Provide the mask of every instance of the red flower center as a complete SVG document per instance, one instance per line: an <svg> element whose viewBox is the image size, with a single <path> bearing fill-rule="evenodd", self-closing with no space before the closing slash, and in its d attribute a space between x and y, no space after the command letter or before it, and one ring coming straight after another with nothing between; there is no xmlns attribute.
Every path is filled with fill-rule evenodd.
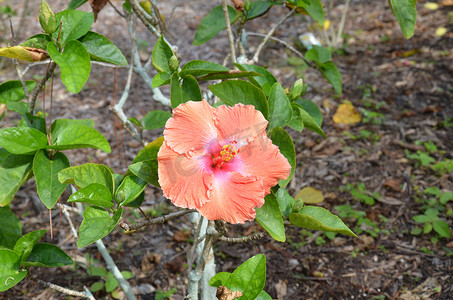
<svg viewBox="0 0 453 300"><path fill-rule="evenodd" d="M212 155L212 163L211 167L214 168L218 167L221 169L224 163L230 162L239 151L236 147L230 144L229 144L222 146L222 149L217 156Z"/></svg>

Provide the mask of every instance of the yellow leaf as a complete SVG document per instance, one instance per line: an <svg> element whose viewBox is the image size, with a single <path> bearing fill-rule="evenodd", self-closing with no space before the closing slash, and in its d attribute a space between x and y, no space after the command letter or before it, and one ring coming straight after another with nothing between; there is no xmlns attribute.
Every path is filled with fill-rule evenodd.
<svg viewBox="0 0 453 300"><path fill-rule="evenodd" d="M426 2L428 3L424 4L424 8L429 9L427 10L431 10L433 11L438 9L439 5L437 3L431 2Z"/></svg>
<svg viewBox="0 0 453 300"><path fill-rule="evenodd" d="M444 27L438 27L435 32L435 35L439 37L442 36L447 33L447 29Z"/></svg>
<svg viewBox="0 0 453 300"><path fill-rule="evenodd" d="M324 26L323 26L326 31L330 28L330 23L331 25L330 20L327 20L327 18L324 22Z"/></svg>
<svg viewBox="0 0 453 300"><path fill-rule="evenodd" d="M11 47L6 47L0 48L0 56L2 56L17 59L26 61L30 62L34 62L33 56L30 54L28 50L21 46L13 46Z"/></svg>
<svg viewBox="0 0 453 300"><path fill-rule="evenodd" d="M361 121L361 117L360 115L355 108L350 102L345 102L339 106L336 112L332 118L335 123L346 124L355 124Z"/></svg>
<svg viewBox="0 0 453 300"><path fill-rule="evenodd" d="M295 197L295 200L301 200L306 204L313 204L320 203L324 201L324 197L321 191L311 187L305 187L298 192Z"/></svg>
<svg viewBox="0 0 453 300"><path fill-rule="evenodd" d="M149 1L142 1L139 3L142 8L151 16L152 16L151 6L151 2Z"/></svg>

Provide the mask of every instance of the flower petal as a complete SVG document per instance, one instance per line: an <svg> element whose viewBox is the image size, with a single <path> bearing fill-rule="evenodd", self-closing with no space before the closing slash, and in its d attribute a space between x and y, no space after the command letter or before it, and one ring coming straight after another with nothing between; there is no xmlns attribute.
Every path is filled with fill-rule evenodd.
<svg viewBox="0 0 453 300"><path fill-rule="evenodd" d="M230 173L228 178L224 178L224 180L214 180L214 189L208 193L210 201L204 204L198 211L209 220L222 220L232 224L243 223L247 220L253 220L256 215L255 207L261 207L264 203L264 191L262 181L253 176L243 176L238 173Z"/></svg>
<svg viewBox="0 0 453 300"><path fill-rule="evenodd" d="M158 153L158 169L159 183L163 191L165 197L169 199L177 206L187 208L200 208L205 202L209 201L207 196L209 191L211 190L214 176L204 171L202 167L198 156L187 157L183 154L179 154L171 149L165 142L161 147Z"/></svg>
<svg viewBox="0 0 453 300"><path fill-rule="evenodd" d="M189 154L194 152L205 151L211 142L217 138L217 131L213 122L214 114L214 108L212 108L206 100L199 102L189 101L180 105L173 110L173 116L166 122L164 133L165 139L169 147L180 154Z"/></svg>
<svg viewBox="0 0 453 300"><path fill-rule="evenodd" d="M241 173L246 176L249 175L253 175L261 179L262 179L264 188L267 194L270 193L270 188L276 185L279 180L287 178L291 172L291 166L288 161L280 152L278 147L272 144L272 141L264 134L259 138L254 140L250 143L242 147L237 155L242 162L243 166Z"/></svg>
<svg viewBox="0 0 453 300"><path fill-rule="evenodd" d="M249 140L259 136L265 132L268 122L261 113L252 105L236 104L234 107L220 106L216 109L215 113L214 122L219 132L219 140L228 143L231 141L235 141L239 143L242 141Z"/></svg>

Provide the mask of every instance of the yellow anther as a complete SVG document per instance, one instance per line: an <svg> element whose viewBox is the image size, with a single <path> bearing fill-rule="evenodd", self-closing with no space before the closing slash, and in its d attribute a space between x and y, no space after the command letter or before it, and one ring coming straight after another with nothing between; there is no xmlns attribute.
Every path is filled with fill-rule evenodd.
<svg viewBox="0 0 453 300"><path fill-rule="evenodd" d="M238 152L236 148L233 146L228 144L223 146L222 149L219 154L219 158L221 158L223 162L227 162L231 160Z"/></svg>

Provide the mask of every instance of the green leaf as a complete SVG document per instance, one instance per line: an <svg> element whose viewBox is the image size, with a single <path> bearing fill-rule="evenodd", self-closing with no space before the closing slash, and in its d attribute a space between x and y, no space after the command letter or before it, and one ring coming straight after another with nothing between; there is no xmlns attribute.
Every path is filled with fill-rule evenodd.
<svg viewBox="0 0 453 300"><path fill-rule="evenodd" d="M23 266L44 267L59 267L74 264L73 260L62 250L57 246L52 244L44 243L38 243L33 249L28 257L27 261L22 263Z"/></svg>
<svg viewBox="0 0 453 300"><path fill-rule="evenodd" d="M73 10L76 9L82 5L89 0L71 0L71 1L68 5L67 9L69 10Z"/></svg>
<svg viewBox="0 0 453 300"><path fill-rule="evenodd" d="M197 81L192 75L187 75L181 78L182 80L182 85L179 84L179 78L175 72L171 78L171 102L172 108L176 107L180 104L184 103L188 101L201 101L202 99L201 91Z"/></svg>
<svg viewBox="0 0 453 300"><path fill-rule="evenodd" d="M220 80L229 79L251 77L260 76L260 74L255 72L240 71L236 70L232 70L230 71L225 71L209 74L206 75L198 78L199 81L216 80L222 79Z"/></svg>
<svg viewBox="0 0 453 300"><path fill-rule="evenodd" d="M317 22L318 22L321 27L324 25L325 16L323 8L323 5L320 0L312 0L308 1L302 0L298 0L297 2L298 6L299 6L303 7L308 14Z"/></svg>
<svg viewBox="0 0 453 300"><path fill-rule="evenodd" d="M71 41L76 40L85 35L90 29L94 21L94 14L85 12L78 10L65 10L56 14L57 23L60 24L61 21L61 33L59 41L60 43L65 44ZM59 29L52 34L53 40L58 40Z"/></svg>
<svg viewBox="0 0 453 300"><path fill-rule="evenodd" d="M0 84L0 103L15 102L25 99L25 93L22 85L19 80L11 80L9 81L5 81ZM27 89L30 92L36 87L36 82L32 80L25 81Z"/></svg>
<svg viewBox="0 0 453 300"><path fill-rule="evenodd" d="M103 267L94 267L90 264L86 270L88 275L92 276L96 276L103 277L107 276L107 270Z"/></svg>
<svg viewBox="0 0 453 300"><path fill-rule="evenodd" d="M302 228L304 228L332 232L341 233L347 235L356 236L343 222L338 216L332 214L327 210L321 207L311 206L305 206L297 213L292 213L289 215L289 219L292 224Z"/></svg>
<svg viewBox="0 0 453 300"><path fill-rule="evenodd" d="M249 104L254 105L257 110L261 111L265 118L268 118L269 113L269 109L267 101L265 96L263 92L259 88L252 84L246 81L242 80L231 80L229 81L225 81L214 85L210 85L209 88L213 94L217 96L227 105L232 106L238 103Z"/></svg>
<svg viewBox="0 0 453 300"><path fill-rule="evenodd" d="M144 190L146 186L146 182L140 178L136 176L127 176L122 182L118 188L116 192L117 201L121 206L125 206L134 201L137 197L141 195ZM123 199L118 199L118 195L122 195Z"/></svg>
<svg viewBox="0 0 453 300"><path fill-rule="evenodd" d="M153 110L155 111L150 111L148 114L143 117L142 123L144 128L148 130L158 129L164 127L167 121L171 116L171 113L170 113L166 111L157 110Z"/></svg>
<svg viewBox="0 0 453 300"><path fill-rule="evenodd" d="M253 1L255 2L251 2L250 10L246 11L246 16L247 20L250 20L259 16L263 14L268 11L272 3L269 1Z"/></svg>
<svg viewBox="0 0 453 300"><path fill-rule="evenodd" d="M240 70L252 72L256 72L260 74L262 74L262 76L257 76L248 78L252 83L261 88L266 96L268 96L272 86L277 82L276 78L266 69L262 67L254 65L242 64L235 64Z"/></svg>
<svg viewBox="0 0 453 300"><path fill-rule="evenodd" d="M21 120L19 124L19 127L28 127L36 129L41 132L45 134L46 134L46 126L44 118L37 116L35 116L27 112L27 113L23 115Z"/></svg>
<svg viewBox="0 0 453 300"><path fill-rule="evenodd" d="M7 109L11 111L14 111L22 115L23 115L29 111L29 108L28 103L24 102L7 102L6 105Z"/></svg>
<svg viewBox="0 0 453 300"><path fill-rule="evenodd" d="M415 215L417 216L413 216L413 220L418 223L426 223L431 221L431 218L425 215Z"/></svg>
<svg viewBox="0 0 453 300"><path fill-rule="evenodd" d="M158 138L152 142L147 144L142 150L141 149L135 158L134 157L133 163L135 163L151 159L156 159L157 161L157 155L164 141L164 137L160 137Z"/></svg>
<svg viewBox="0 0 453 300"><path fill-rule="evenodd" d="M414 33L417 14L416 7L416 0L388 0L390 7L398 22L400 26L402 32L406 39L408 39L413 36Z"/></svg>
<svg viewBox="0 0 453 300"><path fill-rule="evenodd" d="M285 157L288 161L291 166L291 171L290 175L287 179L279 181L279 186L283 188L287 185L292 178L294 174L296 165L296 156L295 151L294 144L291 138L287 132L283 128L277 127L270 131L270 137L274 145L278 146L280 151Z"/></svg>
<svg viewBox="0 0 453 300"><path fill-rule="evenodd" d="M61 54L53 43L48 43L47 50L50 56L61 69L61 80L70 92L77 93L82 89L89 77L91 68L90 58L89 54L81 42L73 40L66 44L63 54L62 52Z"/></svg>
<svg viewBox="0 0 453 300"><path fill-rule="evenodd" d="M20 46L34 48L45 50L47 49L47 45L51 40L49 35L45 34L36 34L36 35L29 37L24 43L20 44Z"/></svg>
<svg viewBox="0 0 453 300"><path fill-rule="evenodd" d="M126 59L119 48L115 45L107 38L101 34L90 31L89 32L79 39L79 40L83 45L88 52L90 56L91 60L104 62L111 63L117 65L127 65L128 63Z"/></svg>
<svg viewBox="0 0 453 300"><path fill-rule="evenodd" d="M293 103L293 107L297 106L299 109L299 110L304 127L314 132L319 134L324 137L326 137L323 131L319 126L312 118L309 113L305 111L302 107L302 106L297 103Z"/></svg>
<svg viewBox="0 0 453 300"><path fill-rule="evenodd" d="M294 198L290 196L287 190L283 188L279 188L275 194L275 196L277 200L280 207L281 212L284 217L288 216L292 211L292 206L293 206L295 202Z"/></svg>
<svg viewBox="0 0 453 300"><path fill-rule="evenodd" d="M288 126L297 131L302 132L304 128L304 125L301 114L300 106L294 103L292 103L291 106L293 111L292 114L292 118L289 123Z"/></svg>
<svg viewBox="0 0 453 300"><path fill-rule="evenodd" d="M160 186L158 180L158 164L157 159L149 159L151 160L146 160L131 164L129 167L129 171L130 171L135 175L139 177L145 181L157 187L159 187Z"/></svg>
<svg viewBox="0 0 453 300"><path fill-rule="evenodd" d="M440 203L443 205L447 204L450 200L453 200L453 192L442 192L442 193L439 198Z"/></svg>
<svg viewBox="0 0 453 300"><path fill-rule="evenodd" d="M334 64L333 62L328 62L321 65L319 65L321 73L331 84L337 93L340 94L342 93L342 80L341 75L337 68Z"/></svg>
<svg viewBox="0 0 453 300"><path fill-rule="evenodd" d="M93 128L95 124L93 120L91 119L57 119L52 123L51 130L53 136L59 136L61 131L65 130L67 126L68 127L77 126L81 125Z"/></svg>
<svg viewBox="0 0 453 300"><path fill-rule="evenodd" d="M0 129L0 146L4 148L9 152L13 154L29 154L34 152L47 146L47 136L43 133L33 128L23 127L11 127L9 128Z"/></svg>
<svg viewBox="0 0 453 300"><path fill-rule="evenodd" d="M52 144L46 148L57 150L63 150L83 148L94 148L99 149L107 153L111 153L111 148L108 142L104 136L95 129L87 126L77 124L60 128L56 134L52 133Z"/></svg>
<svg viewBox="0 0 453 300"><path fill-rule="evenodd" d="M136 208L140 207L144 200L145 196L145 192L143 191L142 193L138 195L135 199L128 203L123 205L124 206L128 207L132 207Z"/></svg>
<svg viewBox="0 0 453 300"><path fill-rule="evenodd" d="M281 85L277 81L272 87L269 94L269 123L268 128L270 130L276 127L283 127L287 125L290 121L292 117L292 109L291 104L286 94Z"/></svg>
<svg viewBox="0 0 453 300"><path fill-rule="evenodd" d="M152 86L153 89L170 83L171 74L169 73L164 72L160 72L153 77Z"/></svg>
<svg viewBox="0 0 453 300"><path fill-rule="evenodd" d="M170 93L171 107L174 108L178 106L179 104L183 103L182 94L182 88L179 82L180 79L178 74L174 73L171 77L170 82Z"/></svg>
<svg viewBox="0 0 453 300"><path fill-rule="evenodd" d="M133 272L127 271L121 271L121 273L126 280L130 279L136 276L135 275Z"/></svg>
<svg viewBox="0 0 453 300"><path fill-rule="evenodd" d="M315 62L319 64L323 64L327 62L331 61L332 58L330 50L321 46L315 45L313 45L313 47L305 53L305 59L310 61L310 60Z"/></svg>
<svg viewBox="0 0 453 300"><path fill-rule="evenodd" d="M265 284L266 274L266 258L263 254L259 254L249 259L235 270L231 276L226 283L226 287L233 291L243 291L243 296L239 298L244 300L249 299L255 299L263 289Z"/></svg>
<svg viewBox="0 0 453 300"><path fill-rule="evenodd" d="M33 170L35 177L37 188L37 192L41 200L48 209L52 209L59 198L66 188L67 184L60 183L58 179L58 172L70 166L69 160L63 153L59 152L54 153L52 158L50 158L46 150L41 150L36 153L33 162Z"/></svg>
<svg viewBox="0 0 453 300"><path fill-rule="evenodd" d="M11 210L9 206L4 207L0 207L0 247L4 247L12 250L17 241L22 235L22 229L20 221L16 216Z"/></svg>
<svg viewBox="0 0 453 300"><path fill-rule="evenodd" d="M32 175L32 168L33 156L29 155L9 155L4 160L0 169L0 182L3 182L0 186L0 206L5 206L9 204L13 199L15 195L19 189Z"/></svg>
<svg viewBox="0 0 453 300"><path fill-rule="evenodd" d="M448 223L442 220L437 220L433 222L433 227L436 232L441 236L446 238L450 238L452 236Z"/></svg>
<svg viewBox="0 0 453 300"><path fill-rule="evenodd" d="M42 0L40 5L39 12L39 21L42 28L46 33L50 34L54 32L57 27L58 24L55 16L52 10L48 4L45 0Z"/></svg>
<svg viewBox="0 0 453 300"><path fill-rule="evenodd" d="M226 283L232 274L228 272L219 272L210 279L209 284L210 286L214 287L225 286L226 284Z"/></svg>
<svg viewBox="0 0 453 300"><path fill-rule="evenodd" d="M6 249L1 249L0 252L0 292L3 292L14 286L18 283L27 275L28 271L20 271L20 259L18 255L14 251Z"/></svg>
<svg viewBox="0 0 453 300"><path fill-rule="evenodd" d="M322 126L323 118L321 111L320 111L318 106L313 102L309 100L300 98L295 102L298 104L307 112L315 123L320 127Z"/></svg>
<svg viewBox="0 0 453 300"><path fill-rule="evenodd" d="M99 207L94 206L90 206L85 209L83 214L84 218L81 225L79 229L79 238L77 242L77 247L81 248L85 247L93 243L109 234L115 227L118 223L121 217L123 210L121 207L117 210L113 216L110 216L110 213L103 209Z"/></svg>
<svg viewBox="0 0 453 300"><path fill-rule="evenodd" d="M157 71L159 72L163 72L171 74L173 73L170 69L169 65L171 57L174 55L173 51L163 38L163 36L160 36L157 41L154 47L152 54L152 64Z"/></svg>
<svg viewBox="0 0 453 300"><path fill-rule="evenodd" d="M182 67L180 74L180 76L191 75L195 77L198 77L213 73L221 72L226 71L230 71L228 68L223 66L219 64L206 61L199 60L195 60L189 62Z"/></svg>
<svg viewBox="0 0 453 300"><path fill-rule="evenodd" d="M59 172L58 177L59 181L63 183L74 184L79 188L83 188L93 183L98 183L107 187L113 195L114 188L113 175L112 177L113 172L110 168L101 164L87 163L82 165L67 168Z"/></svg>
<svg viewBox="0 0 453 300"><path fill-rule="evenodd" d="M270 194L265 197L265 201L264 205L260 208L256 208L256 219L259 224L276 240L282 242L286 241L285 233L285 229L283 223L282 214L279 207L279 204L273 194Z"/></svg>
<svg viewBox="0 0 453 300"><path fill-rule="evenodd" d="M38 242L47 231L48 230L37 230L29 233L21 237L16 243L14 247L14 252L18 255L19 255L21 261L26 261L29 256L32 251L32 250Z"/></svg>
<svg viewBox="0 0 453 300"><path fill-rule="evenodd" d="M220 32L225 29L226 29L226 25L223 11L222 6L217 6L210 11L201 21L197 29L193 43L193 45L200 45L206 42L215 36ZM240 15L236 13L235 9L228 5L228 11L230 23L233 23Z"/></svg>
<svg viewBox="0 0 453 300"><path fill-rule="evenodd" d="M85 187L72 194L67 201L70 202L81 202L103 207L110 208L114 207L114 203L112 201L112 194L106 186L98 183L92 183Z"/></svg>
<svg viewBox="0 0 453 300"><path fill-rule="evenodd" d="M263 290L259 293L259 294L255 300L272 300L272 298L268 293Z"/></svg>
<svg viewBox="0 0 453 300"><path fill-rule="evenodd" d="M98 291L99 291L104 288L104 282L100 281L96 281L98 282L94 282L90 287L90 291L94 293Z"/></svg>
<svg viewBox="0 0 453 300"><path fill-rule="evenodd" d="M112 276L108 278L105 283L105 288L107 293L111 293L113 291L117 288L119 284L117 280Z"/></svg>

